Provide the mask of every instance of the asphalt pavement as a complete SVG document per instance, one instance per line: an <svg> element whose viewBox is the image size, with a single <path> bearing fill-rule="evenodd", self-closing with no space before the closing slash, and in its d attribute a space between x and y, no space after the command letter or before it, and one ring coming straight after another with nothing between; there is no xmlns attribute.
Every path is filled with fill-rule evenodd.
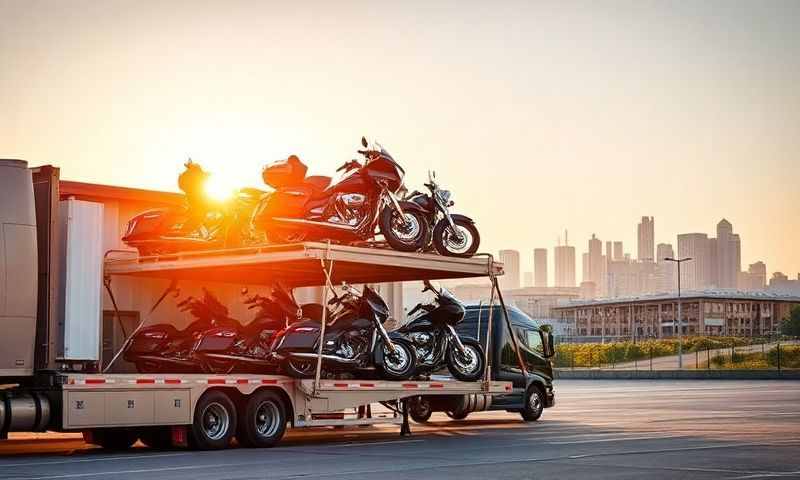
<svg viewBox="0 0 800 480"><path fill-rule="evenodd" d="M413 436L400 438L397 427L292 430L278 447L263 450L238 448L215 452L155 451L139 445L126 453L107 453L70 435L18 436L0 444L0 478L7 479L244 479L285 479L308 478L343 479L483 479L578 478L719 479L800 478L800 381L632 381L568 380L557 382L557 407L546 410L541 421L525 424L517 414L502 412L475 413L460 423L437 413L427 425L412 424Z"/></svg>

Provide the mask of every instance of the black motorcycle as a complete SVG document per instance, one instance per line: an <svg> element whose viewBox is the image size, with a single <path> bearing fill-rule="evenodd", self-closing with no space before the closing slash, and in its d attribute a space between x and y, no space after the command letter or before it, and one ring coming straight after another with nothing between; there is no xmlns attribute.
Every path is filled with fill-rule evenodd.
<svg viewBox="0 0 800 480"><path fill-rule="evenodd" d="M419 304L408 313L409 318L419 311L425 312L397 330L400 333L404 334L413 342L418 358L418 374L426 375L446 367L456 379L463 381L477 381L483 377L485 366L485 358L483 348L477 340L470 338L460 338L453 327L463 320L465 313L465 305L444 288L436 289L426 280L423 292L432 291L436 297L431 304Z"/></svg>
<svg viewBox="0 0 800 480"><path fill-rule="evenodd" d="M368 149L367 140L362 137L363 150L358 151L364 158L363 163L355 160L346 163L337 170L345 172L339 181L331 185L331 178L323 176L306 176L307 168L295 155L265 167L262 177L265 183L276 189L260 203L253 218L257 230L266 232L269 241L279 243L326 239L344 243L364 242L373 239L378 228L392 248L401 251L417 251L423 248L430 228L420 207L416 204L400 201L397 196L403 187L404 170L380 144Z"/></svg>
<svg viewBox="0 0 800 480"><path fill-rule="evenodd" d="M195 319L183 329L179 330L170 324L160 324L142 327L136 330L126 343L123 355L124 360L134 363L139 373L155 373L168 372L195 373L202 372L203 368L193 354L197 343L207 331L224 326L233 326L238 323L227 317L227 309L206 289L201 299L190 296L176 304L181 311L190 313Z"/></svg>
<svg viewBox="0 0 800 480"><path fill-rule="evenodd" d="M322 366L325 377L347 375L357 372L377 371L380 377L390 380L402 380L410 378L416 371L417 358L411 342L401 334L388 333L382 325L389 317L389 307L374 289L365 286L362 293L350 285L343 285L344 294L340 296L335 295L329 302L331 313L327 319L322 351ZM289 375L296 378L313 378L316 369L320 336L320 319L308 319L292 324L277 336L272 348L273 353L282 363L283 370Z"/></svg>
<svg viewBox="0 0 800 480"><path fill-rule="evenodd" d="M451 192L440 188L436 182L435 173L429 173L429 182L424 184L429 190L431 194L415 191L408 195L404 200L418 206L425 212L429 225L433 226L432 233L426 242L426 249L430 249L431 244L440 255L470 258L477 252L480 244L480 235L472 218L459 214L451 214L448 209L455 204L451 199Z"/></svg>
<svg viewBox="0 0 800 480"><path fill-rule="evenodd" d="M247 298L244 303L248 305L248 309L257 309L254 318L244 326L236 322L230 322L204 331L199 334L190 354L206 373L263 373L277 366L272 359L270 349L275 335L289 324L290 318L278 299L255 294ZM247 295L247 289L242 290L243 295ZM227 317L226 309L223 317Z"/></svg>

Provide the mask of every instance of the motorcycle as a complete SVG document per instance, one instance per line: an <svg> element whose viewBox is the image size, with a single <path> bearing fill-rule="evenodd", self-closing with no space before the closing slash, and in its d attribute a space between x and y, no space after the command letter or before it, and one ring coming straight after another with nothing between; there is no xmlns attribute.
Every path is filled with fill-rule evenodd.
<svg viewBox="0 0 800 480"><path fill-rule="evenodd" d="M462 381L477 381L483 377L485 366L484 350L477 340L470 338L460 338L453 327L464 319L465 311L464 304L443 287L437 290L426 280L423 292L430 291L435 295L435 300L429 304L419 304L408 313L409 318L420 310L422 314L397 330L412 341L418 356L418 374L427 375L446 367L455 378Z"/></svg>
<svg viewBox="0 0 800 480"><path fill-rule="evenodd" d="M390 380L406 380L415 373L417 360L415 351L409 340L400 334L387 332L383 326L389 315L388 306L375 290L365 285L362 293L350 285L343 284L344 294L340 296L336 295L328 302L332 312L327 321L322 351L322 365L325 376L349 374L355 371L376 371L380 377ZM283 369L288 375L297 378L311 378L315 375L320 337L321 319L306 319L293 324L277 335L272 348L273 355L281 361Z"/></svg>
<svg viewBox="0 0 800 480"><path fill-rule="evenodd" d="M180 311L191 313L195 320L180 331L170 324L160 324L139 328L126 343L123 355L124 360L134 363L139 373L157 373L164 372L197 373L203 370L193 354L194 347L205 331L218 327L232 325L235 321L227 318L227 311L212 294L204 289L204 296L200 299L190 296L177 304Z"/></svg>
<svg viewBox="0 0 800 480"><path fill-rule="evenodd" d="M199 334L190 354L202 368L204 372L222 374L235 372L240 373L262 373L276 366L270 355L270 348L275 334L287 326L289 321L285 311L275 299L255 294L244 300L249 309L257 309L254 318L247 324L243 326L237 322L232 322L209 329ZM241 294L248 295L246 287ZM227 318L227 308L224 314Z"/></svg>
<svg viewBox="0 0 800 480"><path fill-rule="evenodd" d="M189 160L185 165L185 170L179 177L179 187L186 195L186 202L183 206L147 210L135 216L129 221L122 240L127 245L137 249L141 256L147 256L197 250L210 250L262 243L265 239L263 234L252 228L251 222L253 213L266 192L253 188L244 188L236 191L233 197L223 202L214 202L208 199L205 193L205 185L210 175L199 165Z"/></svg>
<svg viewBox="0 0 800 480"><path fill-rule="evenodd" d="M415 191L408 195L404 200L416 205L425 212L429 225L433 225L432 234L426 242L426 250L430 250L431 243L438 253L445 256L463 257L468 258L473 256L478 250L480 243L480 234L472 219L463 215L450 213L448 208L455 204L451 199L451 192L440 188L436 180L435 173L429 172L429 182L424 184L429 190L431 194Z"/></svg>
<svg viewBox="0 0 800 480"><path fill-rule="evenodd" d="M377 227L392 248L408 252L422 250L430 229L423 210L414 203L401 201L398 196L403 187L404 170L383 147L377 144L369 149L366 139L362 137L363 150L358 151L364 158L363 164L356 159L346 163L336 170L344 174L337 183L331 185L331 178L323 176L306 176L307 167L295 156L266 166L262 174L264 182L276 190L261 202L253 218L256 227L267 234L268 240L280 243L303 241L307 239L327 239L348 243L368 240L375 237Z"/></svg>

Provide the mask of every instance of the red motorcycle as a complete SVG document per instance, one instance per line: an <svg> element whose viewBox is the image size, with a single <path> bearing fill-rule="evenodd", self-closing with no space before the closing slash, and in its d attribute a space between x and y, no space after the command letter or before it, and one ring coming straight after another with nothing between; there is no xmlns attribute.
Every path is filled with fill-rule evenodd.
<svg viewBox="0 0 800 480"><path fill-rule="evenodd" d="M265 183L277 189L260 203L253 217L255 228L266 233L269 241L281 243L328 239L348 243L373 239L378 228L390 246L399 251L419 251L425 246L430 230L425 211L416 204L400 200L398 196L403 187L404 170L383 147L377 144L369 149L366 139L362 137L363 150L357 152L364 157L363 163L355 160L345 163L337 171L344 171L343 177L336 183L331 185L331 178L323 176L306 176L307 168L295 155L265 167L262 177Z"/></svg>

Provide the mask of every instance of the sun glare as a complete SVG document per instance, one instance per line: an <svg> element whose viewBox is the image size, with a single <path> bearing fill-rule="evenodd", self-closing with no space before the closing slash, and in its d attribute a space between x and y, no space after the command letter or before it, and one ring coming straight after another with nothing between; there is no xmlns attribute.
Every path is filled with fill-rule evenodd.
<svg viewBox="0 0 800 480"><path fill-rule="evenodd" d="M236 186L232 179L224 177L224 176L212 173L212 174L205 183L205 194L213 200L222 201L229 199L234 193L237 187Z"/></svg>

